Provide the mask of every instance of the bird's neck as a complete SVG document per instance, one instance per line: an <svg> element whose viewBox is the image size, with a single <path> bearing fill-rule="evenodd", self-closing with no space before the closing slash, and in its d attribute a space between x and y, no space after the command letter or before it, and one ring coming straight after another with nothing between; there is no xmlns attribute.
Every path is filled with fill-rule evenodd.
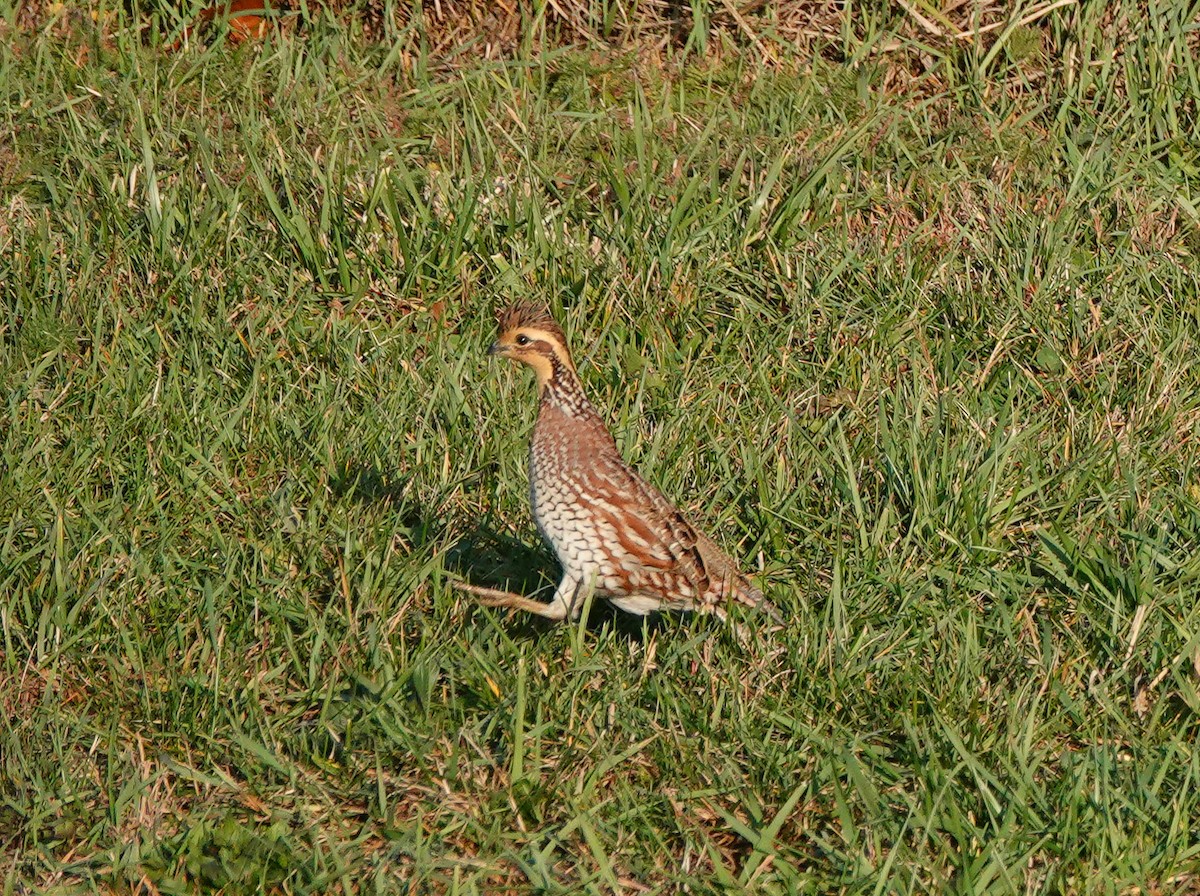
<svg viewBox="0 0 1200 896"><path fill-rule="evenodd" d="M538 375L541 407L552 407L572 416L584 416L595 413L583 390L582 384L572 364L555 354L548 359L548 369L544 375Z"/></svg>

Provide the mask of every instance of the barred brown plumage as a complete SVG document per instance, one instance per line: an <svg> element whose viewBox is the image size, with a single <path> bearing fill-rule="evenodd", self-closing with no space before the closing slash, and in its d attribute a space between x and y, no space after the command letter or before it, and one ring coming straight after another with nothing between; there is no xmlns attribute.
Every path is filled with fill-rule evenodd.
<svg viewBox="0 0 1200 896"><path fill-rule="evenodd" d="M530 366L536 374L541 402L531 441L529 463L530 497L535 522L563 565L563 577L552 599L547 603L510 593L461 584L457 586L478 595L486 605L522 609L556 620L577 617L589 590L629 613L642 614L662 610L690 610L714 613L724 620L729 602L763 609L776 619L780 616L717 544L693 526L665 496L623 461L612 436L584 392L568 349L564 331L543 306L521 302L498 314L500 335L489 351Z"/></svg>

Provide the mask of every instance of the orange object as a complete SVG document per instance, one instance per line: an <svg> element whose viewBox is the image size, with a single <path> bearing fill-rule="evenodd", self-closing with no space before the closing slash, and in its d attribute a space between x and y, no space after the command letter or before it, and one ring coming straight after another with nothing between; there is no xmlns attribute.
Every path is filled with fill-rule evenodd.
<svg viewBox="0 0 1200 896"><path fill-rule="evenodd" d="M228 5L228 21L230 29L230 38L235 44L247 39L262 39L266 35L270 22L267 16L268 11L261 0L233 0Z"/></svg>
<svg viewBox="0 0 1200 896"><path fill-rule="evenodd" d="M263 39L274 24L271 14L280 10L280 4L269 4L264 0L228 0L228 2L214 4L202 10L196 18L196 25L206 25L223 16L229 26L229 40L236 44L250 39L257 40ZM181 41L191 39L193 28L185 28L180 40L173 45L172 49L177 49Z"/></svg>

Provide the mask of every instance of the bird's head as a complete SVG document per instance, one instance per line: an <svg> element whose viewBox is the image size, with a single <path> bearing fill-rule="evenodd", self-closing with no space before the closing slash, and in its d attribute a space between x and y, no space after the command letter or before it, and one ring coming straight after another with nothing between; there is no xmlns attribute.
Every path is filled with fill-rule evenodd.
<svg viewBox="0 0 1200 896"><path fill-rule="evenodd" d="M559 371L564 368L574 373L575 369L567 347L565 333L545 307L531 302L522 302L508 307L498 315L499 336L490 348L489 354L502 356L525 364L534 370L539 386L543 387L557 376Z"/></svg>

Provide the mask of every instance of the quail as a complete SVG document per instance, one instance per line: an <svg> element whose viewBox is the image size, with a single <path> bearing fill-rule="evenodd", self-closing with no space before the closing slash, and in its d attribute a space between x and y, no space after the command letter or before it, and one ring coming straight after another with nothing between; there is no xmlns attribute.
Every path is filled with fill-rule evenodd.
<svg viewBox="0 0 1200 896"><path fill-rule="evenodd" d="M485 605L521 609L555 620L577 619L589 592L629 613L641 615L664 610L710 612L724 620L732 603L763 609L778 621L779 615L715 542L695 527L671 501L623 461L612 435L584 392L561 327L543 306L519 302L498 314L499 336L488 352L529 366L535 372L540 404L528 454L531 509L540 532L555 551L564 573L551 601L544 602L508 592L461 583L457 586L478 596Z"/></svg>

